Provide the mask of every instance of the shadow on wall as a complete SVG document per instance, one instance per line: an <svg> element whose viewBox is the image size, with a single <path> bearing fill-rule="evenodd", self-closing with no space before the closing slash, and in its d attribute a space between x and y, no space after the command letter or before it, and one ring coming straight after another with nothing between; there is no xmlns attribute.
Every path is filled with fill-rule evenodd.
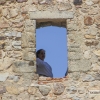
<svg viewBox="0 0 100 100"><path fill-rule="evenodd" d="M65 77L65 75L67 75L66 71L67 72L68 65L67 64L68 59L67 56L67 32L66 28L59 27L49 26L48 27L40 28L36 30L36 48L37 50L42 49L46 50L45 51L45 57L44 61L48 63L51 67L52 68L53 76L54 78L58 78Z"/></svg>

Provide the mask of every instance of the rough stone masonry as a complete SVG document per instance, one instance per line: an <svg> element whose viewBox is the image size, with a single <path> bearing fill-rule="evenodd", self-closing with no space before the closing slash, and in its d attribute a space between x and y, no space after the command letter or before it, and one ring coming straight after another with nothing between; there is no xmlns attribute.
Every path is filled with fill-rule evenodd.
<svg viewBox="0 0 100 100"><path fill-rule="evenodd" d="M100 0L44 0L0 0L0 100L100 100ZM35 32L36 28L48 26L53 25L67 28L68 33L66 34L66 38L68 38L68 64L69 72L67 76L63 78L55 78L39 77L36 73L36 57L35 55L36 51L36 47ZM81 4L79 2L77 6L77 1L82 1Z"/></svg>

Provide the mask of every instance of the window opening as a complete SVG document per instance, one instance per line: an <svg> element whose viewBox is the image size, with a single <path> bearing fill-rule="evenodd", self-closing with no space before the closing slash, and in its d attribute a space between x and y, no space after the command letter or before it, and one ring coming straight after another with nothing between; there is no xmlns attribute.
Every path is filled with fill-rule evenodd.
<svg viewBox="0 0 100 100"><path fill-rule="evenodd" d="M66 32L67 34L66 30L67 32L66 28L51 26L47 26L49 27L43 27L36 29L36 51L40 49L44 49L46 54L45 59L44 61L48 63L51 66L54 79L55 78L60 78L65 76L68 66L67 48L67 36Z"/></svg>

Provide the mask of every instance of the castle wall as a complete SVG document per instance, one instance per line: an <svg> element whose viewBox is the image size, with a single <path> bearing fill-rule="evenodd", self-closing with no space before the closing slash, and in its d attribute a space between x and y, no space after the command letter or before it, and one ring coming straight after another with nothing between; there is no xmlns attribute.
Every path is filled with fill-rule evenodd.
<svg viewBox="0 0 100 100"><path fill-rule="evenodd" d="M83 0L81 5L74 5L72 0L0 0L0 100L62 100L99 100L100 98L100 29L100 0ZM36 37L35 39L36 32L36 28L43 27L49 25L54 25L67 28L68 33L66 34L66 38L68 38L68 68L69 68L67 77L61 78L55 78L39 77L36 73L36 55L35 57L36 49Z"/></svg>

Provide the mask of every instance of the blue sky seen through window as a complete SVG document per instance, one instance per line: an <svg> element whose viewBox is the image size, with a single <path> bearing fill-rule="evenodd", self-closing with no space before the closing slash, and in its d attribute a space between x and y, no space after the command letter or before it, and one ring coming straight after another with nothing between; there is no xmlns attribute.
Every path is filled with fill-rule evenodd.
<svg viewBox="0 0 100 100"><path fill-rule="evenodd" d="M49 64L51 65L53 73L53 76L56 78L64 77L65 75L65 74L67 67L67 34L66 36L67 32L66 28L59 27L49 26L47 27L43 27L42 29L42 27L36 30L36 50L43 49L46 51L46 56L45 61Z"/></svg>

